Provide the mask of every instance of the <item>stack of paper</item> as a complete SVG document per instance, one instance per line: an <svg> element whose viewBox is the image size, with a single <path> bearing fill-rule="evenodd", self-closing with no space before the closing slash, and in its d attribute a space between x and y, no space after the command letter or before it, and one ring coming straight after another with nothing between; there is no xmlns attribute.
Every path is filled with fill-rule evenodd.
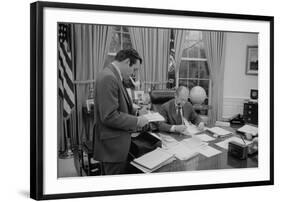
<svg viewBox="0 0 281 202"><path fill-rule="evenodd" d="M185 135L194 135L201 132L195 125L191 124L185 126L187 127L186 130L182 133Z"/></svg>
<svg viewBox="0 0 281 202"><path fill-rule="evenodd" d="M186 139L181 142L184 143L186 147L188 147L190 149L197 149L203 146L205 146L209 144L207 143L202 141L198 138L194 136L192 138Z"/></svg>
<svg viewBox="0 0 281 202"><path fill-rule="evenodd" d="M158 148L138 158L134 159L131 163L133 165L145 172L151 172L174 160L174 155L158 147Z"/></svg>
<svg viewBox="0 0 281 202"><path fill-rule="evenodd" d="M210 157L218 154L222 152L209 146L208 147L208 143L202 141L196 136L194 137L183 141L185 145L186 146L195 152L199 153L207 157Z"/></svg>
<svg viewBox="0 0 281 202"><path fill-rule="evenodd" d="M165 121L164 117L160 114L157 112L152 112L144 115L143 116L147 118L149 122L150 122Z"/></svg>
<svg viewBox="0 0 281 202"><path fill-rule="evenodd" d="M207 157L215 156L216 155L220 153L222 153L222 152L218 150L213 148L214 147L207 146L203 146L205 147L201 147L198 151L199 153Z"/></svg>
<svg viewBox="0 0 281 202"><path fill-rule="evenodd" d="M253 135L253 136L257 136L258 132L258 127L253 126L249 125L245 124L247 125L245 125L237 130L238 131L244 133L249 133Z"/></svg>
<svg viewBox="0 0 281 202"><path fill-rule="evenodd" d="M171 153L171 154L175 155L175 157L181 160L187 160L198 154L198 152L194 149L192 149L186 146L184 143L180 142L180 143L168 149L167 152Z"/></svg>
<svg viewBox="0 0 281 202"><path fill-rule="evenodd" d="M196 135L195 137L182 141L186 147L193 151L195 153L199 153L207 157L210 157L218 154L222 152L220 151L215 149L209 146L208 147L208 143L201 141Z"/></svg>
<svg viewBox="0 0 281 202"><path fill-rule="evenodd" d="M171 163L175 158L182 160L188 160L195 156L199 153L207 157L207 158L221 153L222 152L209 146L208 147L208 143L202 141L197 137L195 136L191 138L185 139L179 142L173 138L166 135L160 134L161 139L166 141L169 146L164 148L158 148L140 157L133 160L131 164L145 173L149 173L154 171L167 164Z"/></svg>
<svg viewBox="0 0 281 202"><path fill-rule="evenodd" d="M219 127L215 127L211 128L207 128L207 130L219 136L223 136L231 134L232 132L229 131L221 128Z"/></svg>
<svg viewBox="0 0 281 202"><path fill-rule="evenodd" d="M218 126L226 127L230 127L230 123L225 121L216 121L215 125Z"/></svg>
<svg viewBox="0 0 281 202"><path fill-rule="evenodd" d="M237 142L241 144L245 144L246 143L246 145L252 144L250 143L252 142L245 140L243 141L241 138L236 137L232 137L230 138L229 138L221 142L216 143L216 145L223 148L228 150L228 148L229 142L233 141ZM245 141L245 143L243 142Z"/></svg>
<svg viewBox="0 0 281 202"><path fill-rule="evenodd" d="M201 135L196 135L196 137L200 139L202 141L206 142L215 140L215 138L208 136L210 135L204 134L199 134Z"/></svg>
<svg viewBox="0 0 281 202"><path fill-rule="evenodd" d="M175 146L175 145L179 144L179 141L178 141L174 138L169 135L164 134L160 133L159 133L161 140L162 144L162 148L167 149L168 149Z"/></svg>

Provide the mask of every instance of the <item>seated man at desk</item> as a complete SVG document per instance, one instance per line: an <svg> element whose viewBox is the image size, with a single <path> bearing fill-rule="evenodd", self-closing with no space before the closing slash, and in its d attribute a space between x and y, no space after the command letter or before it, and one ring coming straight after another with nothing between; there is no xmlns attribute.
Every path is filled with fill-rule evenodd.
<svg viewBox="0 0 281 202"><path fill-rule="evenodd" d="M176 90L175 94L175 98L170 100L162 105L160 109L160 114L165 118L166 122L160 122L159 125L159 130L161 131L168 132L183 133L185 132L187 128L187 124L191 123L197 125L199 130L203 130L204 128L204 123L200 117L194 110L192 105L188 100L189 95L189 91L186 87L182 86L181 86Z"/></svg>

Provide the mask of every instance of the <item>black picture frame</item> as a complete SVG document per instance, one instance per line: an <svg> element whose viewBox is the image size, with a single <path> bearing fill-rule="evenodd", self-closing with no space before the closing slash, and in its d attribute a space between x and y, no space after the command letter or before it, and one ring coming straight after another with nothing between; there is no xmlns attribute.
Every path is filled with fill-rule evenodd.
<svg viewBox="0 0 281 202"><path fill-rule="evenodd" d="M130 7L110 6L68 3L46 2L35 2L30 5L30 93L30 197L37 200L55 199L115 195L145 193L194 190L213 189L220 188L270 185L274 184L274 108L274 32L274 17L270 16L246 15L224 13L204 12L162 9L142 8ZM230 19L269 22L270 39L269 43L270 51L270 78L269 82L270 88L270 106L268 107L270 111L270 132L269 130L270 140L269 179L256 181L238 182L214 183L198 185L184 185L165 187L158 187L135 189L106 190L104 191L92 191L64 193L60 193L44 194L44 166L46 166L43 160L44 138L44 123L43 119L44 115L44 105L46 97L44 97L44 10L45 8L68 9L73 9L97 11L127 12L132 13L157 15L158 14L169 16L187 16L205 18Z"/></svg>
<svg viewBox="0 0 281 202"><path fill-rule="evenodd" d="M258 46L254 45L256 46L247 46L246 59L246 74L249 75L258 75Z"/></svg>

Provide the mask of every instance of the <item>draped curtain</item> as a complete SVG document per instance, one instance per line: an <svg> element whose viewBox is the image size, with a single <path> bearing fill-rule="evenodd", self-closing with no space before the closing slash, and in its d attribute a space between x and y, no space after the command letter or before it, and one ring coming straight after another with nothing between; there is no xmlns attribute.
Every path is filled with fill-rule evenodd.
<svg viewBox="0 0 281 202"><path fill-rule="evenodd" d="M203 35L202 35L209 67L211 80L212 81L210 101L212 108L211 113L209 113L209 124L214 124L218 119L219 121L222 117L223 96L224 74L224 70L225 50L226 38L226 34L222 32L218 32L202 31Z"/></svg>
<svg viewBox="0 0 281 202"><path fill-rule="evenodd" d="M167 85L164 84L167 80L168 63L169 55L169 49L170 33L169 29L150 28L146 28L130 27L129 30L133 47L135 48L143 59L143 64L142 62L139 78L141 81L145 81L145 84L142 83L141 89L147 92L149 88L151 88L151 84L158 84L160 88L164 88L162 87Z"/></svg>
<svg viewBox="0 0 281 202"><path fill-rule="evenodd" d="M89 84L93 85L93 82L82 82L88 80L93 81L98 73L103 67L108 53L111 40L112 36L112 32L113 28L110 26L97 25L75 24L74 26L75 56L76 78L76 85L77 109L78 119L77 123L78 131L80 142L93 137L85 137L85 127L83 126L82 107L85 103L86 99L88 99L89 93ZM90 126L90 131L92 131L93 123Z"/></svg>
<svg viewBox="0 0 281 202"><path fill-rule="evenodd" d="M175 59L176 67L175 65L176 81L176 85L178 88L179 76L179 71L182 55L183 51L185 47L185 43L187 35L188 30L182 30L178 29L176 30L175 31L174 43L175 53Z"/></svg>

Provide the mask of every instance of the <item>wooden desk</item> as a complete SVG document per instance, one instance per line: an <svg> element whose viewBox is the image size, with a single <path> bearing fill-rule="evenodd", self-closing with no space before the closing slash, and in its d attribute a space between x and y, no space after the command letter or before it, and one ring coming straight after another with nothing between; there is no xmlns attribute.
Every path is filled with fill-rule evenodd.
<svg viewBox="0 0 281 202"><path fill-rule="evenodd" d="M217 138L217 139L209 142L209 146L210 146L218 150L222 151L222 153L208 158L200 154L199 154L188 160L184 161L176 160L171 163L164 166L154 172L171 172L180 171L203 170L223 169L244 168L249 168L258 167L258 154L251 156L244 160L241 160L229 155L227 150L217 146L215 143L220 142L232 136L236 136L235 130L231 128L226 128L232 131L234 135L229 135L225 137L221 138ZM176 134L169 134L177 140L181 140L189 137L184 136L180 136ZM204 130L204 134L212 134Z"/></svg>

